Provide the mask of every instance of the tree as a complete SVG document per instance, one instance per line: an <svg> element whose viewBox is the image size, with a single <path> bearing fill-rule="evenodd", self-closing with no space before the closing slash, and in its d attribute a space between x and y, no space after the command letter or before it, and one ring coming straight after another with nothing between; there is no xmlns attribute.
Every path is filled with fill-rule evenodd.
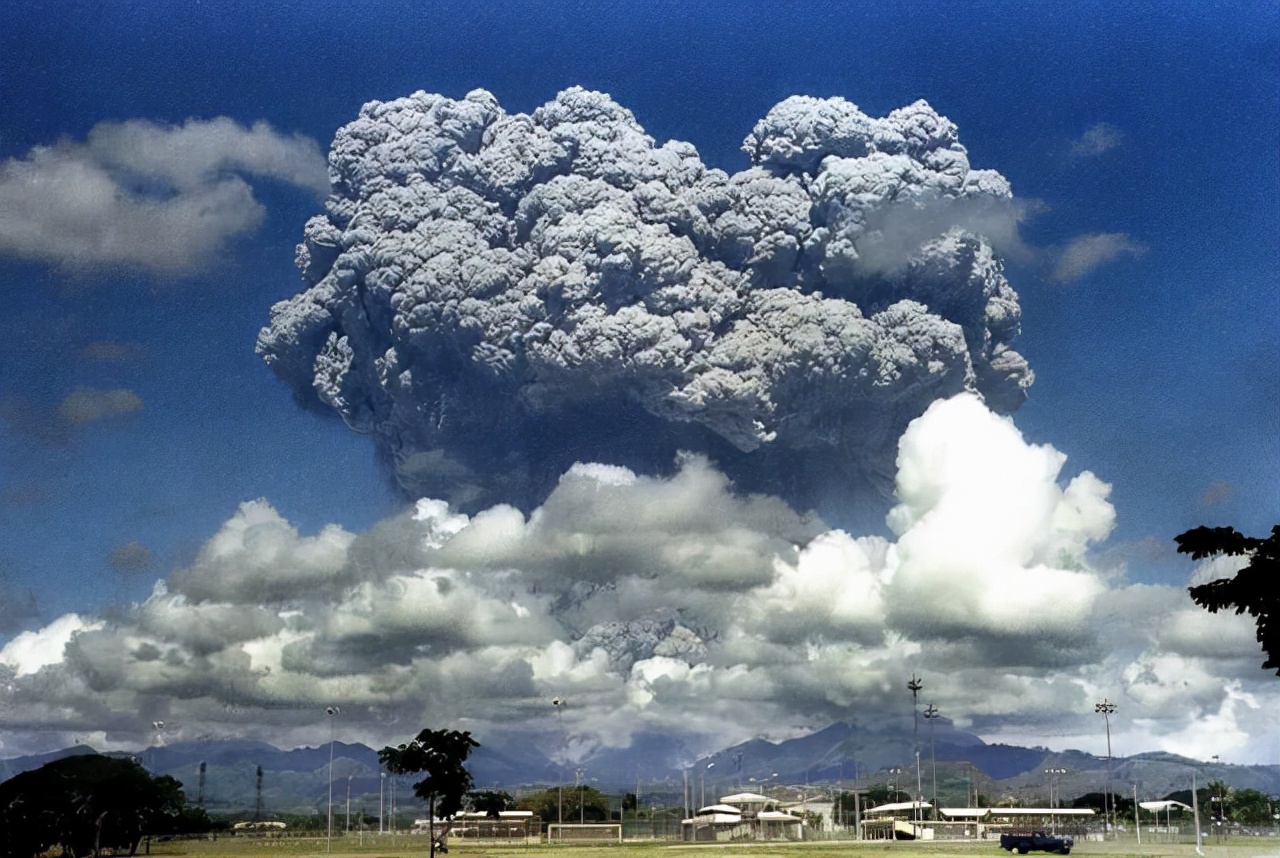
<svg viewBox="0 0 1280 858"><path fill-rule="evenodd" d="M469 808L474 812L484 813L488 817L494 819L500 818L500 813L514 806L515 800L509 793L499 790L477 790L469 793L467 797Z"/></svg>
<svg viewBox="0 0 1280 858"><path fill-rule="evenodd" d="M1265 669L1273 669L1280 675L1280 590L1280 525L1276 525L1267 539L1247 537L1230 527L1200 527L1184 532L1175 538L1180 553L1190 554L1196 560L1221 554L1232 556L1250 555L1250 562L1232 578L1222 578L1188 588L1194 602L1212 613L1231 608L1238 614L1247 613L1256 620L1256 637L1267 658L1261 666Z"/></svg>
<svg viewBox="0 0 1280 858"><path fill-rule="evenodd" d="M523 796L516 804L519 809L533 811L543 822L554 822L562 815L566 822L581 820L588 822L602 822L610 820L610 806L608 797L597 789L584 784L560 789L549 789Z"/></svg>
<svg viewBox="0 0 1280 858"><path fill-rule="evenodd" d="M133 760L87 754L60 759L14 777L0 785L0 855L4 858L28 858L58 846L68 855L99 855L105 849L135 853L143 837L153 834L171 833L196 820L188 813L180 783L169 776L153 778Z"/></svg>
<svg viewBox="0 0 1280 858"><path fill-rule="evenodd" d="M1273 806L1271 799L1264 793L1255 789L1245 788L1232 791L1231 796L1230 815L1237 822L1247 825L1264 825L1272 822Z"/></svg>
<svg viewBox="0 0 1280 858"><path fill-rule="evenodd" d="M911 801L911 796L906 792L888 784L874 784L865 791L864 807L873 807L885 804Z"/></svg>
<svg viewBox="0 0 1280 858"><path fill-rule="evenodd" d="M453 731L424 729L411 742L394 747L384 747L379 753L379 760L394 774L415 774L426 771L427 776L413 786L415 795L427 801L429 810L429 855L433 858L437 847L435 820L437 816L450 821L463 808L465 799L473 784L472 776L464 765L473 748L480 747L468 731ZM451 822L441 834L440 840L447 836Z"/></svg>

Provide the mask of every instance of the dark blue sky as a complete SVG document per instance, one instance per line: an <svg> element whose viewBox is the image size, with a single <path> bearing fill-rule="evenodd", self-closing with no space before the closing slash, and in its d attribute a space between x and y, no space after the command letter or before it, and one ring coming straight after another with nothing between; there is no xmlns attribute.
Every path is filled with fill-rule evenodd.
<svg viewBox="0 0 1280 858"><path fill-rule="evenodd" d="M789 95L842 96L876 116L922 97L957 124L974 166L999 170L1032 210L1021 231L1032 252L1008 263L1023 309L1022 350L1038 378L1015 422L1028 438L1068 454L1067 474L1089 469L1111 485L1119 524L1103 550L1129 561L1133 580L1181 585L1192 567L1171 552L1173 535L1197 524L1228 524L1261 535L1280 519L1280 4L1270 2L693 2L474 2L40 2L13 0L0 7L0 159L24 159L33 147L80 140L99 122L144 119L173 124L222 116L312 138L322 149L364 103L422 89L455 97L486 87L509 112L530 111L572 84L609 92L657 139L688 139L707 163L733 171L748 166L739 142L768 108ZM51 263L0 255L0 401L0 597L10 604L0 638L67 612L144 598L155 579L184 564L242 501L264 497L306 533L332 522L362 530L400 507L367 442L333 419L302 411L252 351L271 304L298 291L293 249L317 203L309 193L282 182L257 180L253 191L267 213L259 228L226 243L213 267L179 278L130 269L75 273ZM49 417L67 393L78 386L130 389L145 405L125 415L69 429ZM1122 234L1133 248L1067 282L1052 277L1054 254L1084 234ZM137 568L112 568L112 550L136 541L151 553ZM109 357L86 358L86 349L102 341L126 346ZM1102 128L1106 142L1088 151L1086 132ZM27 590L36 593L38 615L22 608Z"/></svg>

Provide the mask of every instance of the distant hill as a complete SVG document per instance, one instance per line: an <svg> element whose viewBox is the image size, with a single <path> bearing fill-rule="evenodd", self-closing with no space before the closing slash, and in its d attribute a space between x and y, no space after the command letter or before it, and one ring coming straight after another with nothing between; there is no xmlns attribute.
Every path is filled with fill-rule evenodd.
<svg viewBox="0 0 1280 858"><path fill-rule="evenodd" d="M697 759L678 739L662 734L641 734L625 749L602 749L585 759L562 765L517 735L482 737L469 766L478 787L501 788L516 793L581 779L610 794L639 791L648 801L681 805L687 781L696 800L761 787L795 792L894 783L903 790L916 791L915 744L910 723L867 726L839 722L807 735L778 743L754 739ZM211 812L252 816L257 804L257 769L261 766L263 814L323 815L329 794L330 745L281 750L266 743L240 740L174 743L142 750L135 754L149 770L178 778L192 804L200 800L200 763L205 762L203 801ZM1107 781L1107 760L1083 752L989 744L941 720L919 733L921 791L930 798L934 776L930 758L936 758L939 801L943 804L961 804L975 791L991 802L1017 798L1032 802L1047 800L1050 776L1063 800L1103 789ZM1141 797L1156 798L1189 788L1193 772L1201 784L1219 778L1234 787L1258 789L1271 795L1280 792L1280 766L1241 766L1201 762L1163 753L1148 753L1112 760L1110 779L1114 789L1128 794L1136 782ZM374 748L335 741L332 748L335 813L345 814L349 795L352 815L389 813L393 794L402 819L423 814L422 804L411 796L412 778L383 778ZM81 744L58 752L0 761L0 780L67 755L97 752ZM1066 774L1046 774L1051 769L1067 769Z"/></svg>

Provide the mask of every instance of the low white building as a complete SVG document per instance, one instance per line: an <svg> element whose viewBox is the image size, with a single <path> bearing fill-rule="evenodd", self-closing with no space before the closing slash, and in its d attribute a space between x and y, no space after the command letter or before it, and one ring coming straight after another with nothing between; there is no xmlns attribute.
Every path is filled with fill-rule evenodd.
<svg viewBox="0 0 1280 858"><path fill-rule="evenodd" d="M770 806L778 806L777 801L759 793L738 793L720 798L718 803L699 808L692 818L682 820L683 836L684 840L701 841L732 840L749 838L803 840L803 818L783 810L766 810Z"/></svg>

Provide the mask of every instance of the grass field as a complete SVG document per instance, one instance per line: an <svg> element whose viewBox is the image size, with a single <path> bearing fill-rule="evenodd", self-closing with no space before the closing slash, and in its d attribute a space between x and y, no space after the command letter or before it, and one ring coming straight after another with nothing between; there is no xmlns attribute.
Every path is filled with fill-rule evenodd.
<svg viewBox="0 0 1280 858"><path fill-rule="evenodd" d="M493 845L453 841L447 858L646 858L720 858L823 858L872 856L906 858L1010 858L995 842L876 843L851 841L706 843L630 843L608 846ZM420 858L428 853L424 837L377 835L365 838L363 846L354 837L334 841L330 853L324 838L220 838L216 841L185 841L154 844L150 854L188 858L289 858L311 856L323 858ZM1110 858L1149 858L1153 856L1197 858L1193 844L1138 843L1130 840L1078 843L1071 855L1098 855ZM1208 858L1280 858L1280 838L1258 838L1206 840L1202 852Z"/></svg>

